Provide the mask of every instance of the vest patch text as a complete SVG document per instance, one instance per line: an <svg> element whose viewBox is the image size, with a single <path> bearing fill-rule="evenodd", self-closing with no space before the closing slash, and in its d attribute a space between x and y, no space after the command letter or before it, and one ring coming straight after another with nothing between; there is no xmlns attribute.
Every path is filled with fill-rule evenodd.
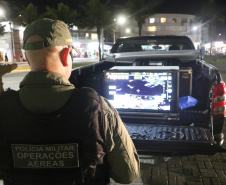
<svg viewBox="0 0 226 185"><path fill-rule="evenodd" d="M12 151L14 163L14 167L17 168L68 168L79 167L78 148L78 144L76 143L71 143L67 144L60 144L42 145L20 144L11 144Z"/></svg>

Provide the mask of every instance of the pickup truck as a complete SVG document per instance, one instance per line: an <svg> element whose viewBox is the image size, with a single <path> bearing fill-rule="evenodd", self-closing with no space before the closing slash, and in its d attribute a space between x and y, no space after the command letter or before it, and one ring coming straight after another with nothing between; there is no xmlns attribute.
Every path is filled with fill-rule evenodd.
<svg viewBox="0 0 226 185"><path fill-rule="evenodd" d="M111 50L111 54L100 62L85 66L79 67L74 69L69 80L78 88L83 87L90 87L94 89L101 95L107 98L118 111L139 153L140 152L191 152L200 153L220 151L222 145L224 140L223 128L225 116L225 84L217 68L203 60L200 56L200 51L196 50L191 40L185 36L138 36L138 37L119 38L114 44Z"/></svg>

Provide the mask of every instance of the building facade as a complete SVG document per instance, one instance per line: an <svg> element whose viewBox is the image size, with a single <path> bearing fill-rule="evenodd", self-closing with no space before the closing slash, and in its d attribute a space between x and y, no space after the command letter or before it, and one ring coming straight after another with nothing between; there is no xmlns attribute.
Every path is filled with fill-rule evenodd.
<svg viewBox="0 0 226 185"><path fill-rule="evenodd" d="M9 62L13 60L14 55L13 52L13 39L12 26L11 22L7 21L2 21L1 24L1 26L4 26L4 32L5 32L0 38L0 61L5 61ZM5 57L6 56L8 57Z"/></svg>
<svg viewBox="0 0 226 185"><path fill-rule="evenodd" d="M74 52L74 57L86 58L90 58L90 57L94 58L98 56L97 51L98 53L98 37L97 33L95 29L91 30L80 30L75 26L74 26L71 31L72 38L73 44L77 49L79 49L82 54L81 56Z"/></svg>
<svg viewBox="0 0 226 185"><path fill-rule="evenodd" d="M182 14L155 14L145 19L145 24L142 25L141 35L149 36L154 35L180 35L187 36L192 40L196 47L196 48L199 46L203 39L202 37L202 33L205 28L201 27L201 23L196 22L195 17L194 15ZM118 26L118 30L120 31L120 36L137 36L139 32L138 28L137 23L134 19L130 19L125 22L125 24Z"/></svg>

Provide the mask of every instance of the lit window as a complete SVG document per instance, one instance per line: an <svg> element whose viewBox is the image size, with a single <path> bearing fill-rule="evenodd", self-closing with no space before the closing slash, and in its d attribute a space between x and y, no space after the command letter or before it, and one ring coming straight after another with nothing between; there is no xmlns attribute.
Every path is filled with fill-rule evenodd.
<svg viewBox="0 0 226 185"><path fill-rule="evenodd" d="M166 18L161 18L161 23L166 23Z"/></svg>
<svg viewBox="0 0 226 185"><path fill-rule="evenodd" d="M86 33L85 37L89 37L89 33Z"/></svg>
<svg viewBox="0 0 226 185"><path fill-rule="evenodd" d="M150 23L154 23L155 22L155 18L150 18Z"/></svg>
<svg viewBox="0 0 226 185"><path fill-rule="evenodd" d="M97 40L98 38L97 34L91 34L91 39L93 40Z"/></svg>
<svg viewBox="0 0 226 185"><path fill-rule="evenodd" d="M149 26L148 29L148 31L152 32L156 31L156 26Z"/></svg>
<svg viewBox="0 0 226 185"><path fill-rule="evenodd" d="M173 18L172 21L174 23L176 23L176 18Z"/></svg>

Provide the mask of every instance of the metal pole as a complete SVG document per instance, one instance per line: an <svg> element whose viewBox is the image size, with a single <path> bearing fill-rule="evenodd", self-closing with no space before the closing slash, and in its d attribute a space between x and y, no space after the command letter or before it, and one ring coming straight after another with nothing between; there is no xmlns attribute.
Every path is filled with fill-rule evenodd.
<svg viewBox="0 0 226 185"><path fill-rule="evenodd" d="M101 28L101 40L100 38L101 44L101 56L102 54L101 58L102 60L104 53L104 28Z"/></svg>
<svg viewBox="0 0 226 185"><path fill-rule="evenodd" d="M114 29L113 34L113 43L115 43L116 39L116 34Z"/></svg>
<svg viewBox="0 0 226 185"><path fill-rule="evenodd" d="M11 47L12 59L12 63L16 62L14 60L15 53L14 46L13 32L12 26L12 22L10 20L9 23L10 29L11 43Z"/></svg>

